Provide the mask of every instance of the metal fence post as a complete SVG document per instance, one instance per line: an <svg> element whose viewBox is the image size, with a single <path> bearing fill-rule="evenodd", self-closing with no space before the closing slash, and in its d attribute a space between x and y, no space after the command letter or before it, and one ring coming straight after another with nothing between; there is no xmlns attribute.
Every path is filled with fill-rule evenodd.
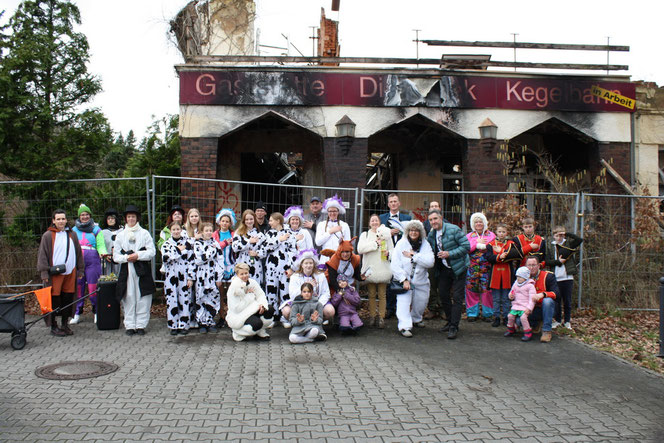
<svg viewBox="0 0 664 443"><path fill-rule="evenodd" d="M579 268L578 273L579 277L578 284L578 309L581 309L582 303L583 272L583 265L584 245L582 242L579 248ZM577 217L579 220L579 236L583 238L584 232L584 225L585 203L584 199L583 192L580 192L577 197L577 201L579 204L577 207Z"/></svg>
<svg viewBox="0 0 664 443"><path fill-rule="evenodd" d="M358 200L359 188L355 188L355 202L354 213L353 226L354 224L353 232L353 236L357 236L358 234L358 223L357 225L358 217L358 210L361 210L361 204L358 203Z"/></svg>
<svg viewBox="0 0 664 443"><path fill-rule="evenodd" d="M359 231L361 232L362 227L363 225L364 211L363 206L365 199L365 189L361 187L360 194L360 199L357 203L357 209L359 212Z"/></svg>
<svg viewBox="0 0 664 443"><path fill-rule="evenodd" d="M659 299L659 338L660 344L658 357L664 358L664 276L659 279L660 284Z"/></svg>
<svg viewBox="0 0 664 443"><path fill-rule="evenodd" d="M154 192L150 188L150 177L146 176L145 178L147 203L148 221L150 225L149 230L153 239L156 245L155 230L154 205ZM152 274L154 279L156 280L156 257L151 260ZM152 177L152 184L154 188L154 176L150 176Z"/></svg>

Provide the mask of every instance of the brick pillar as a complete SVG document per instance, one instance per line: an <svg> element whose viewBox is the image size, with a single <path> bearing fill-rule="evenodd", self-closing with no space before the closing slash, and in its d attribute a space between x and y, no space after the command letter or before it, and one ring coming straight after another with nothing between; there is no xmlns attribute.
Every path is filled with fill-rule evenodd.
<svg viewBox="0 0 664 443"><path fill-rule="evenodd" d="M181 138L181 173L183 177L215 179L217 167L218 137L212 138ZM181 203L187 210L194 207L199 209L204 220L208 222L215 212L215 183L195 180L183 180L181 184Z"/></svg>
<svg viewBox="0 0 664 443"><path fill-rule="evenodd" d="M343 149L337 138L324 138L323 143L323 156L325 180L325 186L338 187L364 187L366 178L366 166L368 155L368 139L364 138L360 139L356 138L351 140L351 145L348 154L342 153Z"/></svg>
<svg viewBox="0 0 664 443"><path fill-rule="evenodd" d="M476 139L467 139L467 149L463 159L463 163L462 167L464 184L464 190L469 191L507 191L507 178L503 172L503 166L496 156L499 148L498 145L489 150L480 144L480 140Z"/></svg>

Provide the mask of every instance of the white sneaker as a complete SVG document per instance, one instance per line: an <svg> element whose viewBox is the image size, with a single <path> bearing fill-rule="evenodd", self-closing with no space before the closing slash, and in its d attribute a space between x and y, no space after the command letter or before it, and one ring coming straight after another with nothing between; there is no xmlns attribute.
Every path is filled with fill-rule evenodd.
<svg viewBox="0 0 664 443"><path fill-rule="evenodd" d="M232 333L232 337L234 341L240 342L244 340L245 340L246 337L242 336L238 334L234 331Z"/></svg>
<svg viewBox="0 0 664 443"><path fill-rule="evenodd" d="M329 320L324 320L323 323L323 325L328 325L329 324Z"/></svg>
<svg viewBox="0 0 664 443"><path fill-rule="evenodd" d="M94 324L98 323L97 322L97 314L94 314Z"/></svg>
<svg viewBox="0 0 664 443"><path fill-rule="evenodd" d="M560 325L561 327L561 323L557 322L558 321L553 320L551 325L552 329L555 329L559 327Z"/></svg>
<svg viewBox="0 0 664 443"><path fill-rule="evenodd" d="M257 336L262 338L269 337L270 337L269 333L264 329L260 329L256 334Z"/></svg>
<svg viewBox="0 0 664 443"><path fill-rule="evenodd" d="M281 323L284 328L286 329L290 329L292 326L290 322L286 321L282 321Z"/></svg>
<svg viewBox="0 0 664 443"><path fill-rule="evenodd" d="M73 318L69 320L69 324L72 325L78 324L80 321L80 316L79 314L75 314Z"/></svg>
<svg viewBox="0 0 664 443"><path fill-rule="evenodd" d="M571 323L569 322L565 322L564 325L565 328L569 330L573 330L572 326L571 328Z"/></svg>
<svg viewBox="0 0 664 443"><path fill-rule="evenodd" d="M402 336L407 337L409 338L413 336L412 332L409 330L401 330L400 332Z"/></svg>

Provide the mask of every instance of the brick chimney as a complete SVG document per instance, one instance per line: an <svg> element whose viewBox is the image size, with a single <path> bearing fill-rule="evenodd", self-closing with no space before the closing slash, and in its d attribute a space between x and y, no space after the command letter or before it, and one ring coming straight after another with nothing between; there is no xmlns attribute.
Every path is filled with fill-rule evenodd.
<svg viewBox="0 0 664 443"><path fill-rule="evenodd" d="M340 48L338 40L338 22L325 17L325 13L324 8L321 8L321 17L320 26L318 30L318 57L338 57L340 53ZM338 66L338 63L321 63L321 65L332 66Z"/></svg>

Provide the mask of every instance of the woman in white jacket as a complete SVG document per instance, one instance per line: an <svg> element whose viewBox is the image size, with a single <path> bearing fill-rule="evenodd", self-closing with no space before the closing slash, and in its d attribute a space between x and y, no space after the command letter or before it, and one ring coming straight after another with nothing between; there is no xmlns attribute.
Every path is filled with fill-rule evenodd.
<svg viewBox="0 0 664 443"><path fill-rule="evenodd" d="M227 293L228 311L226 317L226 321L231 330L234 341L242 341L251 336L266 340L270 338L267 329L272 327L274 312L273 308L269 307L265 294L256 280L249 278L249 266L245 263L238 263L235 267L235 275L232 279Z"/></svg>
<svg viewBox="0 0 664 443"><path fill-rule="evenodd" d="M432 249L426 238L424 228L421 222L416 219L407 223L405 227L405 235L397 243L392 253L391 267L393 275L393 279L403 284L405 292L397 295L397 308L398 328L403 337L412 337L412 325L423 327L422 316L428 302L430 287L428 269L434 266L434 257Z"/></svg>
<svg viewBox="0 0 664 443"><path fill-rule="evenodd" d="M351 239L349 225L345 222L340 220L339 217L345 215L345 208L341 199L336 195L332 196L324 201L322 212L327 215L327 219L318 223L316 230L316 234L315 241L317 246L322 250L328 249L332 251L336 251L341 241ZM320 259L321 264L325 263L329 260L328 256L323 255Z"/></svg>
<svg viewBox="0 0 664 443"><path fill-rule="evenodd" d="M365 282L368 290L369 312L369 325L373 325L384 329L384 320L386 312L386 289L392 277L392 272L390 266L390 254L394 248L389 229L380 223L380 217L376 214L372 214L369 219L369 230L361 234L358 243L358 253L362 255L362 264L361 273L366 276ZM375 302L378 297L378 303Z"/></svg>
<svg viewBox="0 0 664 443"><path fill-rule="evenodd" d="M151 271L151 261L156 253L154 242L148 231L142 228L139 223L140 215L139 209L133 205L128 205L123 214L126 222L125 228L116 237L113 248L113 259L121 268L116 289L118 298L121 298L124 312L124 324L127 335L144 335L149 321L152 296L155 292L155 287Z"/></svg>

